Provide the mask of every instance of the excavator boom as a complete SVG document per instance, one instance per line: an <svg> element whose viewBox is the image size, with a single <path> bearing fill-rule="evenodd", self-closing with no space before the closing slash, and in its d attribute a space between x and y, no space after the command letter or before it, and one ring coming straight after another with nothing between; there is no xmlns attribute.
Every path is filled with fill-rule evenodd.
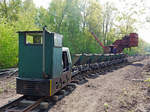
<svg viewBox="0 0 150 112"><path fill-rule="evenodd" d="M105 47L102 43L94 33L95 32L91 32L91 33L100 46L104 49L105 49Z"/></svg>

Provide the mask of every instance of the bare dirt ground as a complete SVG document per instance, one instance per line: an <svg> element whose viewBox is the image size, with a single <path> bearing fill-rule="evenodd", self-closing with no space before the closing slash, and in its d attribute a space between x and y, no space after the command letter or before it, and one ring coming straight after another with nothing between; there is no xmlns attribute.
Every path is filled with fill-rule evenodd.
<svg viewBox="0 0 150 112"><path fill-rule="evenodd" d="M122 68L113 71L100 76L94 79L88 79L87 83L81 85L77 85L77 87L73 92L56 103L49 111L50 112L150 112L150 80L148 83L144 80L150 77L150 58L146 59L142 60L144 61L135 62ZM18 97L21 95L16 95L15 90L15 76L9 77L4 76L0 77L0 106L4 105L6 103L10 100Z"/></svg>
<svg viewBox="0 0 150 112"><path fill-rule="evenodd" d="M150 112L150 96L147 94L148 82L143 81L147 78L150 77L150 59L145 59L145 60L138 62L136 62L132 64L119 69L112 72L110 72L104 75L100 75L98 78L94 79L89 79L87 83L82 85L79 85L73 92L73 93L67 96L60 101L56 103L56 105L48 112Z"/></svg>
<svg viewBox="0 0 150 112"><path fill-rule="evenodd" d="M7 76L4 75L0 76L0 106L4 105L5 104L9 102L7 101L11 101L11 100L16 98L22 95L15 94L17 93L16 92L16 74L12 76L7 75Z"/></svg>

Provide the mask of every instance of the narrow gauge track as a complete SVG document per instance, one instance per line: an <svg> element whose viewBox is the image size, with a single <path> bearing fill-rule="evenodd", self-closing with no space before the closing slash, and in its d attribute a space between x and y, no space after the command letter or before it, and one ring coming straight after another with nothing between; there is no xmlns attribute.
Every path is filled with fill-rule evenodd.
<svg viewBox="0 0 150 112"><path fill-rule="evenodd" d="M54 105L55 105L56 101L57 101L61 99L65 96L71 93L75 88L76 87L75 84L71 83L72 84L69 84L61 90L54 95L49 97L44 97L22 96L16 99L1 107L0 108L0 112L41 112L45 111L49 109Z"/></svg>
<svg viewBox="0 0 150 112"><path fill-rule="evenodd" d="M7 75L11 76L17 72L18 72L18 68L10 68L8 69L0 69L0 76L5 75Z"/></svg>
<svg viewBox="0 0 150 112"><path fill-rule="evenodd" d="M0 111L3 112L29 112L38 106L45 98L45 97L40 98L34 103L24 108L21 106L20 107L20 102L28 98L28 96L23 96L21 97L20 97L17 99L7 104L0 108Z"/></svg>
<svg viewBox="0 0 150 112"><path fill-rule="evenodd" d="M72 77L72 82L58 92L54 95L50 97L40 97L24 96L20 97L17 99L5 105L0 108L0 112L42 112L46 110L51 108L56 102L57 101L61 99L72 92L76 87L76 84L83 84L87 82L89 78L94 78L99 77L97 76L107 73L105 72L109 72L115 69L123 67L128 64L133 62L142 60L147 57L140 56L136 56L138 57L132 57L134 58L129 57L128 60L130 60L130 62L124 61L123 64L121 60L120 59L120 63L116 64L115 66L111 66L111 64L106 66L105 65L106 64L102 63L104 66L100 69L96 69L91 71L88 70L83 72L78 73ZM27 104L24 104L22 103L26 101L31 102ZM42 105L42 101L43 102L45 103L43 107Z"/></svg>

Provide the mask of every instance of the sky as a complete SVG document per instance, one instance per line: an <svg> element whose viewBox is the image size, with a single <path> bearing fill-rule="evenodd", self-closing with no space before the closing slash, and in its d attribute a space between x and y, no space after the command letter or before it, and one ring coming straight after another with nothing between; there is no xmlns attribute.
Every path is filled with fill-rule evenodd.
<svg viewBox="0 0 150 112"><path fill-rule="evenodd" d="M44 8L48 8L49 4L51 0L33 0L37 7L43 6Z"/></svg>
<svg viewBox="0 0 150 112"><path fill-rule="evenodd" d="M150 35L149 37L150 33L150 21L149 23L147 22L146 21L146 16L149 16L150 18L150 0L136 0L136 1L138 5L134 7L136 7L138 10L139 6L140 8L143 7L146 9L145 12L145 14L141 16L136 17L139 19L140 22L141 20L142 24L136 24L136 26L138 30L137 32L142 39L147 42L150 43ZM105 4L107 2L111 2L121 11L125 11L124 6L126 7L124 3L124 1L125 1L129 4L128 6L134 2L134 0L99 0L99 1L101 4ZM49 5L51 0L33 0L37 7L40 7L41 6L45 8L48 8ZM141 1L143 1L143 4L141 4Z"/></svg>

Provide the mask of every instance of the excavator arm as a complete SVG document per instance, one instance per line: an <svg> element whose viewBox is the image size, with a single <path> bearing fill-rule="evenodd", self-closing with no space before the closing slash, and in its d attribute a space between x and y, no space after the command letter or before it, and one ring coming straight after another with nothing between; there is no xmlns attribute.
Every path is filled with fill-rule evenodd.
<svg viewBox="0 0 150 112"><path fill-rule="evenodd" d="M92 35L97 42L103 49L104 53L110 53L111 52L111 48L107 46L104 46L103 44L94 33L95 32L91 32Z"/></svg>
<svg viewBox="0 0 150 112"><path fill-rule="evenodd" d="M95 32L91 32L91 33L99 45L104 49L105 49L105 47L102 43L94 33Z"/></svg>

